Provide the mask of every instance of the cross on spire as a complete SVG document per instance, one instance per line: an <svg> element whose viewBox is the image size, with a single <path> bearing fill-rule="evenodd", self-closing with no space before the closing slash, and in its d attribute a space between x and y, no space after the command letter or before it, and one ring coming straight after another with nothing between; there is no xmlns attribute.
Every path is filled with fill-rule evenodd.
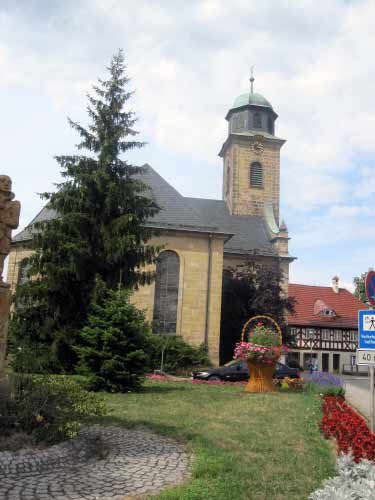
<svg viewBox="0 0 375 500"><path fill-rule="evenodd" d="M251 93L253 93L253 84L255 79L253 75L253 68L255 67L251 66L251 76L249 80L250 80L250 83Z"/></svg>

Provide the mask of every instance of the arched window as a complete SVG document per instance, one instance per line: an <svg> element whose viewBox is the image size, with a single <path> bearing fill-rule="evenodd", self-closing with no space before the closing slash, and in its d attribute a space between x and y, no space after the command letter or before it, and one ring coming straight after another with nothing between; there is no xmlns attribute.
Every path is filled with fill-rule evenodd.
<svg viewBox="0 0 375 500"><path fill-rule="evenodd" d="M262 128L262 124L261 117L260 113L256 112L253 116L253 127L256 128Z"/></svg>
<svg viewBox="0 0 375 500"><path fill-rule="evenodd" d="M154 322L154 332L159 333L176 333L178 299L179 279L179 269L180 265L178 255L172 251L168 250L160 253L156 267L154 310L153 318Z"/></svg>
<svg viewBox="0 0 375 500"><path fill-rule="evenodd" d="M263 174L262 165L258 162L253 162L250 167L250 187L261 188L263 187Z"/></svg>

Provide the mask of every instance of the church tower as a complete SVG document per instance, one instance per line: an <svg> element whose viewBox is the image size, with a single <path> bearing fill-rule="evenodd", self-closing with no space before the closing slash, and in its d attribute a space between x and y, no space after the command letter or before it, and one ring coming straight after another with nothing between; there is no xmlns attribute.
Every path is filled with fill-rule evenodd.
<svg viewBox="0 0 375 500"><path fill-rule="evenodd" d="M228 136L219 154L223 159L223 198L226 202L231 215L261 216L266 218L271 230L275 233L279 233L280 163L280 150L285 141L275 136L275 122L278 116L269 101L259 94L253 91L254 77L250 77L250 92L243 94L236 98L226 117L228 124Z"/></svg>

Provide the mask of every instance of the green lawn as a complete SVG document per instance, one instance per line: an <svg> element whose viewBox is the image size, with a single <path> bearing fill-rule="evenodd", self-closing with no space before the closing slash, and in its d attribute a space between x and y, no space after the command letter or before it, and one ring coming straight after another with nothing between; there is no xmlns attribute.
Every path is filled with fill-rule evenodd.
<svg viewBox="0 0 375 500"><path fill-rule="evenodd" d="M191 479L183 485L159 495L157 500L249 500L303 500L329 476L334 473L334 457L329 445L321 436L318 427L320 416L320 402L311 396L287 393L260 395L245 394L242 387L195 385L184 383L147 382L144 392L104 396L111 411L111 417L106 417L107 421L114 420L126 426L143 426L187 443L188 449L196 455Z"/></svg>

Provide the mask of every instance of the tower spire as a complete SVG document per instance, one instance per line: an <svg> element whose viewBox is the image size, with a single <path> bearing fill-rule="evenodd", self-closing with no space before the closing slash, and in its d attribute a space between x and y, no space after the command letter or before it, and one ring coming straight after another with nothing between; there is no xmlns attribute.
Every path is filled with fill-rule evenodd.
<svg viewBox="0 0 375 500"><path fill-rule="evenodd" d="M253 84L255 79L253 75L253 72L254 66L251 66L251 76L249 80L250 80L250 88L252 94L253 92Z"/></svg>

